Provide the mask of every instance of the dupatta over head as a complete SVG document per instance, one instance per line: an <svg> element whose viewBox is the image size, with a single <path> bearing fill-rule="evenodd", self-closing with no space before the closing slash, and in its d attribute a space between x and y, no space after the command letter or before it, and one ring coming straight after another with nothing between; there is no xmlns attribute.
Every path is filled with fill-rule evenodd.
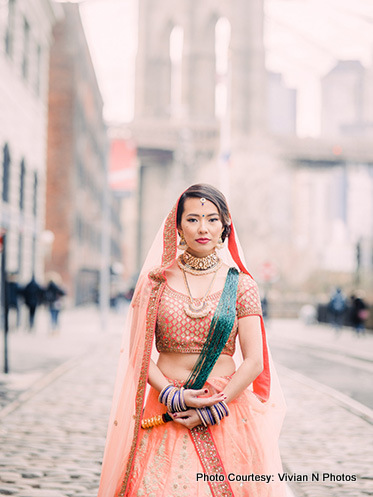
<svg viewBox="0 0 373 497"><path fill-rule="evenodd" d="M178 234L176 216L179 199L165 220L157 234L140 273L126 321L121 345L119 362L103 460L102 471L98 497L124 497L130 477L137 448L146 393L150 359L154 353L154 337L159 303L166 283L165 271L172 265L179 254L177 243ZM252 384L252 390L263 403L276 401L278 405L283 404L281 389L269 355L263 321L261 317L263 352L263 371ZM219 252L219 256L229 267L235 267L251 277L245 266L242 252L232 222L228 241ZM268 410L268 415L272 417L273 433L278 435L282 422L282 409L277 409L275 414ZM128 361L126 354L129 348Z"/></svg>

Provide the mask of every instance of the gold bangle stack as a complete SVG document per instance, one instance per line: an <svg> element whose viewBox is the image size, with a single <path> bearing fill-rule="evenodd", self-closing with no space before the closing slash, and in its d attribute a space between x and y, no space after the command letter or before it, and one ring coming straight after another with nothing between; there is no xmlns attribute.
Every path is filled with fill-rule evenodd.
<svg viewBox="0 0 373 497"><path fill-rule="evenodd" d="M159 426L165 424L162 414L149 418L145 419L142 420L141 425L142 428L145 429L151 428L155 426Z"/></svg>

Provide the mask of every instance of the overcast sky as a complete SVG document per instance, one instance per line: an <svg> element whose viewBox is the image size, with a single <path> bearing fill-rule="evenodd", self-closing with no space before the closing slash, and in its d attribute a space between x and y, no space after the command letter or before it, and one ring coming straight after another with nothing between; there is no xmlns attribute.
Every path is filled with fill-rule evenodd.
<svg viewBox="0 0 373 497"><path fill-rule="evenodd" d="M338 59L359 59L366 66L371 65L373 60L373 0L265 0L265 30L266 64L268 69L282 73L287 84L298 89L298 130L301 136L316 136L319 130L319 79L332 68ZM98 79L105 103L105 118L110 121L130 121L133 113L134 66L136 51L137 0L87 0L81 3L81 13Z"/></svg>

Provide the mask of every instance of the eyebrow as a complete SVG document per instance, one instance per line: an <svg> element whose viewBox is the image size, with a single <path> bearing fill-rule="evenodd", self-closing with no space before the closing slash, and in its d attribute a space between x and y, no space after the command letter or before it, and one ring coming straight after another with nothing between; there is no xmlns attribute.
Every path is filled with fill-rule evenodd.
<svg viewBox="0 0 373 497"><path fill-rule="evenodd" d="M216 212L216 213L207 214L206 217L217 216L219 216L219 213ZM190 213L185 216L190 216L201 217L201 215L199 214Z"/></svg>

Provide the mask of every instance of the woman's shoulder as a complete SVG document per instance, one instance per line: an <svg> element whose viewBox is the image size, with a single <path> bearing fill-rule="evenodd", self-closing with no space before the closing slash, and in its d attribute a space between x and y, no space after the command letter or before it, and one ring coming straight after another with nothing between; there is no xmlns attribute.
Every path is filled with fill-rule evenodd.
<svg viewBox="0 0 373 497"><path fill-rule="evenodd" d="M239 273L238 287L238 291L240 291L244 292L249 289L254 289L258 292L258 286L255 280L249 275L241 271Z"/></svg>
<svg viewBox="0 0 373 497"><path fill-rule="evenodd" d="M261 314L261 305L257 282L250 276L240 271L237 292L237 313L239 318L249 315L256 314Z"/></svg>

